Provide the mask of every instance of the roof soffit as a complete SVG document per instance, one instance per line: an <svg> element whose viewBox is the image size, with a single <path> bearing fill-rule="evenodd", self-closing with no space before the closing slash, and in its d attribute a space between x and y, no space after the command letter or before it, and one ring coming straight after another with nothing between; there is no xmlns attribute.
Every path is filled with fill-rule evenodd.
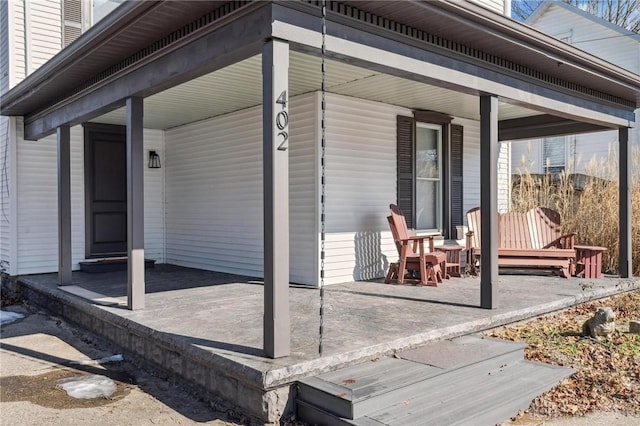
<svg viewBox="0 0 640 426"><path fill-rule="evenodd" d="M596 86L600 90L634 102L640 106L640 77L632 72L614 65L602 59L556 39L546 34L471 2L455 0L443 0L439 1L382 1L370 2L346 1L342 3L372 14L384 14L387 18L471 48L474 48L571 83Z"/></svg>
<svg viewBox="0 0 640 426"><path fill-rule="evenodd" d="M179 28L191 19L230 2L196 2L131 2L141 8L145 5L146 9L138 9L125 3L130 8L119 16L112 17L112 26L98 24L72 45L11 91L3 103L3 114L24 115L43 105L43 99L48 99L49 105L58 97L67 93L83 79L77 77L91 75L129 54L136 48L147 44L168 33L168 28ZM628 100L630 93L635 95L634 101L640 104L640 82L635 75L621 75L618 69L608 70L605 66L592 71L586 76L584 69L567 63L566 67L559 66L558 58L550 56L563 50L549 47L549 39L540 44L546 48L531 48L532 56L522 59L522 44L513 40L515 34L529 28L523 25L470 3L464 3L461 7L455 2L392 1L358 2L342 2L372 13L379 13L390 19L420 28L458 42L481 47L495 54L499 52L505 58L520 58L542 72L552 73L581 82L586 78L599 84L599 89L618 95L624 94ZM73 74L58 72L57 69L73 70ZM524 38L531 42L536 40L528 33ZM253 6L262 6L267 2L256 2ZM20 108L11 109L12 102ZM237 13L228 19L237 19ZM170 21L171 27L163 26Z"/></svg>
<svg viewBox="0 0 640 426"><path fill-rule="evenodd" d="M3 97L3 114L11 104L20 103L20 110L33 112L44 98L50 103L76 88L78 84L103 72L113 65L126 60L136 53L164 37L168 36L207 14L226 5L229 1L142 1L140 2L125 2L80 37L20 83ZM31 96L37 93L37 97Z"/></svg>

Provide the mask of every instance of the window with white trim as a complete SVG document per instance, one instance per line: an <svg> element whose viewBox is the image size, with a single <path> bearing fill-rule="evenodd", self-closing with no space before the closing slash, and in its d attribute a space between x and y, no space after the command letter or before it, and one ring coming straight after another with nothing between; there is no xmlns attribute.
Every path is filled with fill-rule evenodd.
<svg viewBox="0 0 640 426"><path fill-rule="evenodd" d="M415 173L416 187L415 201L416 217L416 229L437 232L442 231L442 126L423 123L416 123Z"/></svg>

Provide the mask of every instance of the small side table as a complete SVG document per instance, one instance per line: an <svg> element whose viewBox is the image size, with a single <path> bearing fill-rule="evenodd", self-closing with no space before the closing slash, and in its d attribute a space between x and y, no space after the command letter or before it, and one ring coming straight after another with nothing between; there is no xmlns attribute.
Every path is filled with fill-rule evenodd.
<svg viewBox="0 0 640 426"><path fill-rule="evenodd" d="M608 248L597 246L592 246L574 245L576 252L576 276L586 278L602 278L602 253L606 251Z"/></svg>
<svg viewBox="0 0 640 426"><path fill-rule="evenodd" d="M444 245L434 247L436 251L444 252L446 255L446 259L445 274L450 276L459 277L461 276L460 259L460 254L464 247L457 245Z"/></svg>

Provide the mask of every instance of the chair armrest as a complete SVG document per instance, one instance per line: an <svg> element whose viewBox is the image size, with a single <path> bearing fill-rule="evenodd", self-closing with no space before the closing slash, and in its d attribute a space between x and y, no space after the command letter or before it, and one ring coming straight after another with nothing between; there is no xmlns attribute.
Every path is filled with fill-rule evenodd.
<svg viewBox="0 0 640 426"><path fill-rule="evenodd" d="M471 244L472 246L472 242L474 233L474 231L469 230L466 234L466 250L468 250L472 249Z"/></svg>
<svg viewBox="0 0 640 426"><path fill-rule="evenodd" d="M409 236L408 238L399 240L404 244L409 242L413 242L413 252L417 254L417 244L423 245L425 239L429 239L429 252L434 252L434 236L430 235L423 235L421 236Z"/></svg>

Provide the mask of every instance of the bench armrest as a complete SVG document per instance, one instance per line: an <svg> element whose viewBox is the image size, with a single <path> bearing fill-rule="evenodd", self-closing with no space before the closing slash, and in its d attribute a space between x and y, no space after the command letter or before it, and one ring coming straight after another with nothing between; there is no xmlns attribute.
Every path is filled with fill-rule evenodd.
<svg viewBox="0 0 640 426"><path fill-rule="evenodd" d="M558 238L543 248L554 248L569 249L573 249L575 244L575 239L576 233L569 233L571 234L566 234Z"/></svg>

